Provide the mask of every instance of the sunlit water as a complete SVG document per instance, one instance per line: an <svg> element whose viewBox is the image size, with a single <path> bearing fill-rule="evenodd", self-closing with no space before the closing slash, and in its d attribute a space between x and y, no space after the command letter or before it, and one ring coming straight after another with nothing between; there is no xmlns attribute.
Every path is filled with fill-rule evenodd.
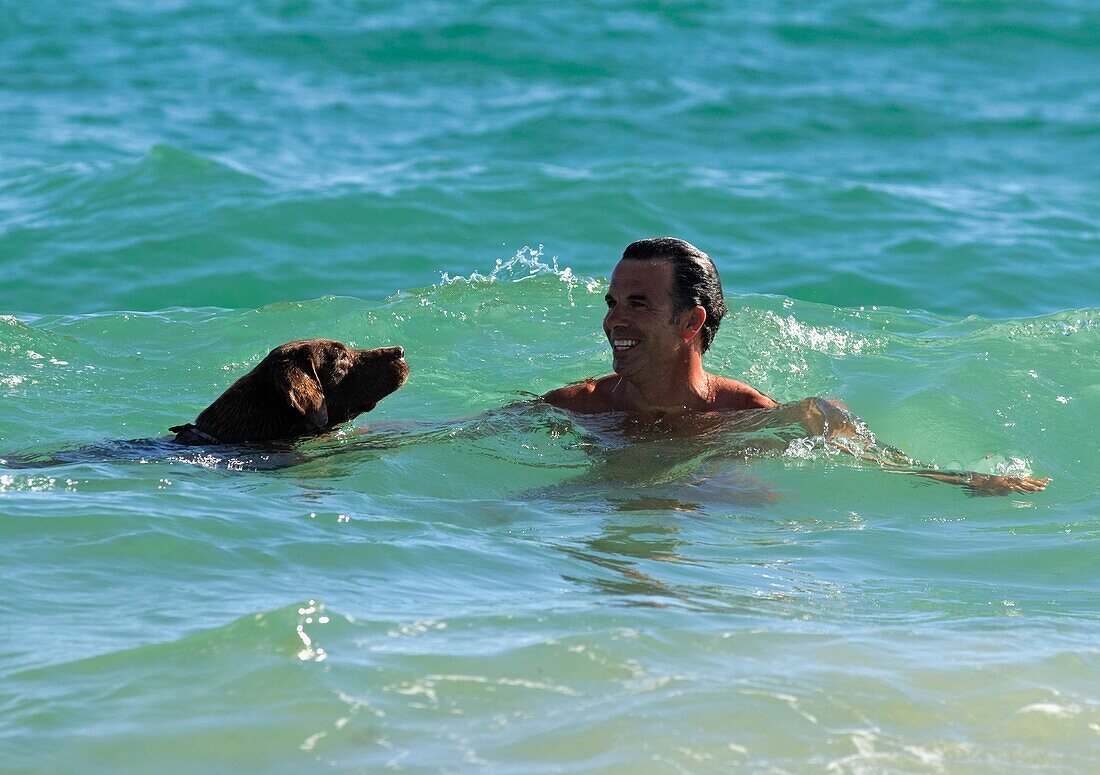
<svg viewBox="0 0 1100 775"><path fill-rule="evenodd" d="M1087 2L858 4L836 0L807 10L708 3L365 5L326 2L5 7L0 25L0 397L0 770L15 772L727 772L1090 772L1100 754L1099 450L1100 374L1097 17ZM885 444L938 468L1054 478L1044 494L975 499L958 487L896 475L805 435L727 415L689 429L568 415L530 397L610 366L600 327L606 276L627 241L666 232L693 240L717 259L731 307L707 364L783 400L839 396ZM275 447L177 448L163 440L281 341L314 336L405 348L412 372L405 387L335 435Z"/></svg>

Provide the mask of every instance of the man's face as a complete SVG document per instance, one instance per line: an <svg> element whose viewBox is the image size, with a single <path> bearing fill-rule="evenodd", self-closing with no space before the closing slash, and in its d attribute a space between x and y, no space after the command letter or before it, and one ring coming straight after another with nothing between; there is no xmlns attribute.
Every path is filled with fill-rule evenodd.
<svg viewBox="0 0 1100 775"><path fill-rule="evenodd" d="M690 343L684 341L681 321L673 316L672 279L672 266L666 261L642 261L625 259L619 262L613 271L606 298L608 309L603 322L604 331L612 346L614 371L621 376L629 377L666 369L672 364L673 356Z"/></svg>

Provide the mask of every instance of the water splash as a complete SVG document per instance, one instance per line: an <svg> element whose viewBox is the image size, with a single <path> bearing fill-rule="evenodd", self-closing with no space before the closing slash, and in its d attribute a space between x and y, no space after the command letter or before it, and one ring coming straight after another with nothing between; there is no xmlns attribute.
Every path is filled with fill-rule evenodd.
<svg viewBox="0 0 1100 775"><path fill-rule="evenodd" d="M598 291L602 284L598 279L577 276L570 267L560 267L557 256L552 256L547 263L544 259L544 246L540 243L537 248L525 246L508 259L497 259L492 270L486 275L476 271L467 276L452 276L446 272L441 273L440 285L464 284L477 285L504 282L520 283L537 277L550 276L556 277L566 284L570 290L582 286L589 294ZM571 305L573 300L570 294Z"/></svg>

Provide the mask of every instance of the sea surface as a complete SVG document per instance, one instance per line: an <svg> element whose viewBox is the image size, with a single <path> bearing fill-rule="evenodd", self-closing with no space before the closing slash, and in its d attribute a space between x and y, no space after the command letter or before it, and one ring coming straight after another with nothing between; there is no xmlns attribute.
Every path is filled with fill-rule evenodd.
<svg viewBox="0 0 1100 775"><path fill-rule="evenodd" d="M1100 18L1094 0L912 0L731 3L702 0L559 0L555 3L304 0L0 3L0 771L15 773L877 773L1086 773L1100 761ZM936 468L1053 477L1043 494L972 498L964 489L890 473L812 438L793 437L767 452L727 417L691 435L566 414L529 397L611 366L600 328L607 276L627 242L664 233L686 238L715 257L731 308L706 363L783 401L838 396L886 443ZM405 348L412 373L406 387L334 434L281 448L178 449L160 441L283 341L313 336Z"/></svg>

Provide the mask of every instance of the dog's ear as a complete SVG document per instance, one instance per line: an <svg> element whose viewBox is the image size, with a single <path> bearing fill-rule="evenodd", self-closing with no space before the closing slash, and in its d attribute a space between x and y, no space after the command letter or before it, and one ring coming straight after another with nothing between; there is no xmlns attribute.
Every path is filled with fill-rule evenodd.
<svg viewBox="0 0 1100 775"><path fill-rule="evenodd" d="M309 352L303 352L278 364L275 373L276 386L285 396L291 408L300 413L312 424L319 429L327 426L329 421L328 407L317 373L316 365Z"/></svg>

